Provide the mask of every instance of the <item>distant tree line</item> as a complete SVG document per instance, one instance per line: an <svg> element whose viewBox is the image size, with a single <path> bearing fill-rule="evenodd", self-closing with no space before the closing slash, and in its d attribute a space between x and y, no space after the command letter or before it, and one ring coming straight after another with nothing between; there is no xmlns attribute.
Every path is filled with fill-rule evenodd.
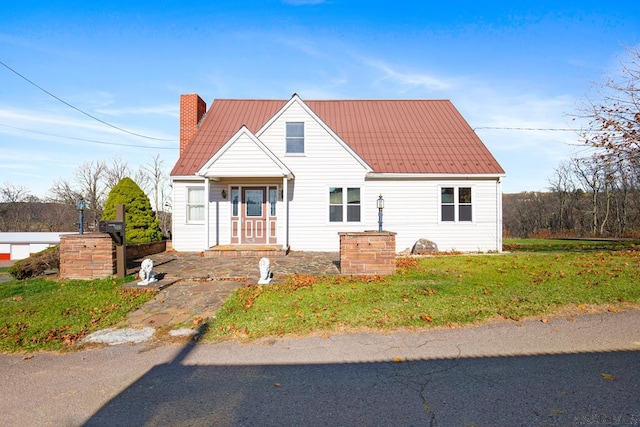
<svg viewBox="0 0 640 427"><path fill-rule="evenodd" d="M7 182L0 184L0 231L77 231L79 216L76 207L79 200L85 200L84 221L84 230L95 231L102 216L107 196L113 187L126 176L132 178L148 195L154 212L160 224L163 235L170 236L171 226L171 209L169 179L159 155L155 155L149 163L142 165L136 172L124 161L117 157L108 162L99 160L82 163L74 172L72 180L60 179L54 181L47 195L41 199L32 195L29 189L23 185Z"/></svg>
<svg viewBox="0 0 640 427"><path fill-rule="evenodd" d="M505 236L520 237L547 237L552 236L575 237L640 237L640 166L626 168L614 167L598 158L584 158L562 163L555 171L555 175L550 181L549 192L527 192L503 195L503 228Z"/></svg>
<svg viewBox="0 0 640 427"><path fill-rule="evenodd" d="M590 155L562 163L555 169L554 176L549 179L549 193L523 193L504 196L503 203L504 230L507 235L518 236L556 235L589 236L640 237L640 48L627 49L627 56L621 60L620 69L616 75L599 84L594 94L585 100L575 117L586 120L587 126L580 136L584 145L592 151Z"/></svg>

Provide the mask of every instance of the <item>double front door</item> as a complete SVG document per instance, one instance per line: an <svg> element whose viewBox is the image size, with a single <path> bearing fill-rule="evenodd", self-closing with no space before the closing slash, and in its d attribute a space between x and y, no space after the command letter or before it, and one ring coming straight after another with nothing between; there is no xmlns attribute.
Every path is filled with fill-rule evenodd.
<svg viewBox="0 0 640 427"><path fill-rule="evenodd" d="M277 197L277 188L268 186L252 186L250 187L231 187L231 194L232 209L231 226L231 243L240 244L273 244L277 243L276 235L277 225L276 209Z"/></svg>

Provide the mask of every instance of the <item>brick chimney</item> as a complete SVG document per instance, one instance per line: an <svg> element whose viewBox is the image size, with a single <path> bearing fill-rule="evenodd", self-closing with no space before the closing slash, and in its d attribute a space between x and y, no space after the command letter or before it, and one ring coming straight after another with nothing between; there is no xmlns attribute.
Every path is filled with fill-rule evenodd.
<svg viewBox="0 0 640 427"><path fill-rule="evenodd" d="M180 96L180 155L181 157L187 145L197 132L199 122L200 122L206 111L206 103L196 94L184 94Z"/></svg>

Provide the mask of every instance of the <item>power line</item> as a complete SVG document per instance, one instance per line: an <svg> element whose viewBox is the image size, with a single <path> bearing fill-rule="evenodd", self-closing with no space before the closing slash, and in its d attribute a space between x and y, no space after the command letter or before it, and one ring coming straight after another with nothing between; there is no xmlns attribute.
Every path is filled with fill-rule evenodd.
<svg viewBox="0 0 640 427"><path fill-rule="evenodd" d="M18 76L37 88L60 102L84 115L105 125L125 133L147 139L161 141L166 141L173 142L173 140L152 137L133 132L119 127L105 121L94 116L90 114L62 99L40 86L0 60L0 64Z"/></svg>
<svg viewBox="0 0 640 427"><path fill-rule="evenodd" d="M66 136L49 133L27 129L21 128L0 123L0 127L1 126L17 130L39 134L49 136L73 140L93 143L106 145L119 146L141 148L153 149L166 150L175 150L177 147L162 147L143 145L128 144L109 142L80 138Z"/></svg>
<svg viewBox="0 0 640 427"><path fill-rule="evenodd" d="M570 128L541 128L519 127L501 127L484 126L480 127L475 127L474 130L483 130L487 129L492 130L507 130L528 131L553 131L582 132L586 131L584 129Z"/></svg>

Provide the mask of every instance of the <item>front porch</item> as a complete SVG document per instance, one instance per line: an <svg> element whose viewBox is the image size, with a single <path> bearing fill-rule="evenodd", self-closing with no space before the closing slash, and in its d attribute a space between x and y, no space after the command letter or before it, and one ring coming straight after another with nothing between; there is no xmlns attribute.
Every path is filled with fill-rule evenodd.
<svg viewBox="0 0 640 427"><path fill-rule="evenodd" d="M231 245L216 245L204 251L204 256L207 257L281 257L287 255L289 252L289 248L283 248L283 245L250 245L235 244Z"/></svg>

